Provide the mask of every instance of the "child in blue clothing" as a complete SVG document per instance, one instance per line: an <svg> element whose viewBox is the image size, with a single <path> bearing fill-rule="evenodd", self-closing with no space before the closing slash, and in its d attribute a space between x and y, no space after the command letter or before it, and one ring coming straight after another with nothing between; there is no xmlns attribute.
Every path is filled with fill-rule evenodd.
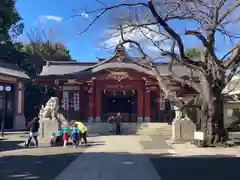
<svg viewBox="0 0 240 180"><path fill-rule="evenodd" d="M72 130L71 136L73 143L74 148L76 148L78 146L79 142L79 131L76 124L75 124Z"/></svg>
<svg viewBox="0 0 240 180"><path fill-rule="evenodd" d="M57 146L62 146L63 142L62 134L62 130L60 129L58 129L57 133L52 133L51 139L50 140L50 144L52 147Z"/></svg>
<svg viewBox="0 0 240 180"><path fill-rule="evenodd" d="M63 129L58 129L57 133L56 142L57 145L62 146L63 144L62 130Z"/></svg>

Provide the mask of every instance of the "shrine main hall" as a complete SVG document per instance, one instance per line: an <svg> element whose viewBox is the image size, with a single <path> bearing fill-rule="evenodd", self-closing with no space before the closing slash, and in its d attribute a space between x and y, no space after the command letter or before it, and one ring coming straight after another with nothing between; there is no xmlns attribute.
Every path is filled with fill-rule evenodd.
<svg viewBox="0 0 240 180"><path fill-rule="evenodd" d="M135 57L130 57L122 46L117 46L112 57L104 59L101 59L97 62L60 61L48 61L37 79L40 84L49 84L54 85L56 92L56 96L60 101L60 110L68 120L79 120L87 122L106 122L110 115L116 115L119 111L123 117L123 122L171 122L175 115L171 103L166 100L164 94L159 86L155 76L149 67L144 65L145 61ZM192 96L194 93L190 88L183 86L172 80L171 75L168 69L168 63L154 63L160 74L170 86L172 91L176 92L176 96ZM173 64L173 72L179 76L189 77L191 73L186 67L178 64Z"/></svg>

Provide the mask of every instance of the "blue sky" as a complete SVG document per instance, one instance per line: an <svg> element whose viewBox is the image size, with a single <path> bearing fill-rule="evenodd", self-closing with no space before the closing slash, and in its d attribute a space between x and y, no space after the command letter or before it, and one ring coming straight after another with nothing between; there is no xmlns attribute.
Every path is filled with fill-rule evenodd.
<svg viewBox="0 0 240 180"><path fill-rule="evenodd" d="M93 18L90 13L89 15L81 14L84 16L62 21L66 17L68 17L77 12L80 13L84 13L87 8L87 10L94 9L101 7L101 5L94 0L18 0L16 5L19 12L23 19L25 25L24 34L20 37L21 41L27 41L26 33L32 28L39 28L47 31L49 36L51 40L55 41L59 41L65 44L65 45L70 51L72 58L81 61L96 61L96 57L107 57L111 56L111 51L100 48L101 41L106 35L108 24L109 23L107 15L102 18L88 31L84 35L78 36L77 33L84 29L87 25ZM174 22L170 24L175 28L173 29L179 29L180 32L190 27L193 29L194 24L190 22ZM199 46L199 42L195 38L191 37L184 37L184 42L187 47L194 47ZM216 39L221 42L218 50L220 54L223 54L226 44L220 36ZM122 0L104 0L108 4L116 3Z"/></svg>
<svg viewBox="0 0 240 180"><path fill-rule="evenodd" d="M64 43L70 51L72 58L82 61L92 61L96 60L96 57L102 57L109 56L108 51L100 49L98 45L100 40L103 36L103 33L106 27L101 26L100 20L99 22L95 24L93 28L92 28L82 36L78 36L77 33L81 31L87 24L91 19L91 17L86 18L84 17L79 17L61 22L50 18L55 17L63 18L71 16L74 12L74 8L79 9L78 13L79 12L83 12L82 8L90 5L86 2L82 7L79 5L81 1L77 0L33 0L35 1L27 0L18 0L16 6L23 19L25 26L24 32L21 38L24 42L27 39L26 34L32 28L39 28L43 29L48 32L52 31L50 39L53 39ZM93 3L92 9L96 8L100 5ZM49 19L45 18L48 17Z"/></svg>

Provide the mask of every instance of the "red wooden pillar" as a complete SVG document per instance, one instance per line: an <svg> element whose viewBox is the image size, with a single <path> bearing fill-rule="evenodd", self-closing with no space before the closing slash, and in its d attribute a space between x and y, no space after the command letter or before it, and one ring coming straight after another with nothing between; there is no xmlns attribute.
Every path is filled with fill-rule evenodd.
<svg viewBox="0 0 240 180"><path fill-rule="evenodd" d="M96 116L95 120L96 122L100 122L101 120L101 90L97 85L96 90Z"/></svg>
<svg viewBox="0 0 240 180"><path fill-rule="evenodd" d="M58 84L56 87L56 91L55 94L56 92L56 97L60 100L61 91L60 90L60 86Z"/></svg>
<svg viewBox="0 0 240 180"><path fill-rule="evenodd" d="M138 88L137 97L137 106L138 118L138 122L143 122L143 90L141 86Z"/></svg>
<svg viewBox="0 0 240 180"><path fill-rule="evenodd" d="M155 108L157 114L156 115L156 119L153 119L158 122L160 121L160 91L158 90L154 93L156 94L155 101L155 106L156 110Z"/></svg>
<svg viewBox="0 0 240 180"><path fill-rule="evenodd" d="M151 106L150 108L150 89L149 91L148 87L146 87L145 94L145 119L144 117L145 122L150 122L151 111L150 110Z"/></svg>
<svg viewBox="0 0 240 180"><path fill-rule="evenodd" d="M59 80L55 80L56 90L55 91L55 95L59 100L60 101L61 92L59 82Z"/></svg>
<svg viewBox="0 0 240 180"><path fill-rule="evenodd" d="M88 92L89 94L88 109L88 120L89 122L93 122L94 120L94 98L95 100L94 95L94 82L91 81L89 84L89 88Z"/></svg>

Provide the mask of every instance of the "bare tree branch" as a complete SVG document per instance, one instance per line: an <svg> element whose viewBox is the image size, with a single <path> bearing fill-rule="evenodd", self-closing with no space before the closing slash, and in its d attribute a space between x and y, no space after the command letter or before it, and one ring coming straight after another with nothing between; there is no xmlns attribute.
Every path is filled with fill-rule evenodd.
<svg viewBox="0 0 240 180"><path fill-rule="evenodd" d="M87 27L88 28L85 28L82 32L78 33L80 35L86 32L90 29L93 24L107 12L111 10L112 10L122 7L128 7L141 6L139 5L147 7L147 4L146 3L142 3L138 2L140 3L125 3L119 4L112 6L107 7L98 9L97 10L89 11L85 12L88 14L99 12L100 12ZM79 15L75 15L67 18L66 19L72 18L77 16Z"/></svg>
<svg viewBox="0 0 240 180"><path fill-rule="evenodd" d="M125 39L124 37L124 33L123 32L122 27L120 27L121 37L122 43L121 41L120 45L123 45L127 43L132 43L130 44L134 45L134 46L141 56L141 59L146 59L149 63L150 66L147 66L142 64L138 62L136 62L137 64L141 66L145 66L147 68L151 68L152 71L155 75L159 85L159 88L162 89L166 96L166 98L170 100L171 102L179 107L183 107L186 103L177 97L176 96L165 83L165 79L161 76L159 71L154 64L152 59L145 53L141 47L141 45L137 42L129 39Z"/></svg>
<svg viewBox="0 0 240 180"><path fill-rule="evenodd" d="M226 55L227 56L232 53L232 57L228 60L227 61L223 61L222 64L223 67L228 69L230 67L235 64L238 64L240 61L240 44L237 44L234 48L227 53L224 57L224 59Z"/></svg>
<svg viewBox="0 0 240 180"><path fill-rule="evenodd" d="M184 50L185 50L184 47L181 37L171 28L169 26L159 15L154 6L152 0L148 0L148 6L152 14L155 18L158 23L166 30L177 43L179 48L180 59L185 63L183 64L188 64L188 65L193 67L195 69L199 69L197 70L201 71L205 68L202 63L198 61L194 61L190 59L190 58L186 56Z"/></svg>
<svg viewBox="0 0 240 180"><path fill-rule="evenodd" d="M99 0L94 0L97 2L100 4L101 4L105 7L108 7L105 3Z"/></svg>
<svg viewBox="0 0 240 180"><path fill-rule="evenodd" d="M202 91L199 85L199 83L196 83L192 80L188 80L183 78L185 77L180 77L173 72L173 68L172 68L174 61L174 59L172 55L170 58L169 64L168 68L169 66L169 71L172 75L174 79L183 85L187 85L194 88L198 93L201 93ZM171 50L171 54L175 54L175 41L173 41L173 44Z"/></svg>
<svg viewBox="0 0 240 180"><path fill-rule="evenodd" d="M230 8L225 12L225 13L221 15L220 20L219 18L218 22L220 25L227 17L228 16L232 13L238 8L240 7L240 1L238 0L236 1L238 2L234 3L234 5Z"/></svg>
<svg viewBox="0 0 240 180"><path fill-rule="evenodd" d="M202 34L203 33L197 32L199 31L189 30L185 30L185 35L195 35L202 43L205 47L208 47L208 43L206 39Z"/></svg>

